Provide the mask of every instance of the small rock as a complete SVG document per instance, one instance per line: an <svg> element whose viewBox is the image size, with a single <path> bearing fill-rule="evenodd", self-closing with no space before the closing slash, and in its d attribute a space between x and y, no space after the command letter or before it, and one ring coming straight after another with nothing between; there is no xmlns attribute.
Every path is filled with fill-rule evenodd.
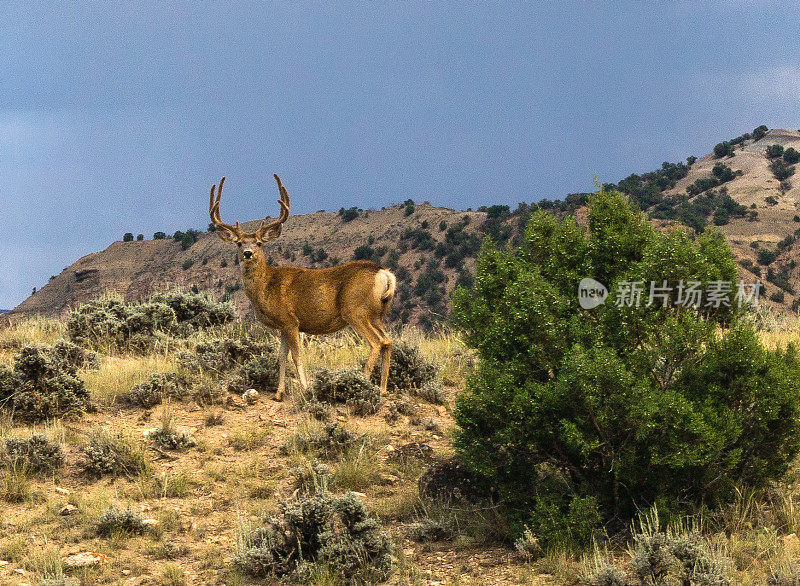
<svg viewBox="0 0 800 586"><path fill-rule="evenodd" d="M9 564L9 562L4 560L0 560L0 567L3 567Z"/></svg>
<svg viewBox="0 0 800 586"><path fill-rule="evenodd" d="M18 568L14 570L14 574L15 573L19 575L24 575L26 574L25 570L21 568Z"/></svg>
<svg viewBox="0 0 800 586"><path fill-rule="evenodd" d="M54 487L56 488L54 489L56 493L64 495L69 495L70 493L71 492L67 489L58 487Z"/></svg>
<svg viewBox="0 0 800 586"><path fill-rule="evenodd" d="M366 496L366 494L361 492L353 491L351 491L352 494L356 496L361 498L365 498Z"/></svg>
<svg viewBox="0 0 800 586"><path fill-rule="evenodd" d="M59 515L64 516L72 515L78 511L77 507L71 504L67 504L59 510Z"/></svg>
<svg viewBox="0 0 800 586"><path fill-rule="evenodd" d="M73 569L91 567L99 564L110 559L107 555L101 553L86 551L85 551L68 556L63 560L64 567L68 569Z"/></svg>
<svg viewBox="0 0 800 586"><path fill-rule="evenodd" d="M390 444L386 446L386 450L387 452L391 452L395 451L396 448L392 445Z"/></svg>
<svg viewBox="0 0 800 586"><path fill-rule="evenodd" d="M254 404L258 400L259 396L259 392L256 390L251 388L243 392L242 399L248 404Z"/></svg>
<svg viewBox="0 0 800 586"><path fill-rule="evenodd" d="M122 572L123 575L126 576L130 575L131 574L131 570L127 569L123 569Z"/></svg>
<svg viewBox="0 0 800 586"><path fill-rule="evenodd" d="M158 522L156 519L150 518L146 518L141 521L141 524L147 528L152 530L158 526Z"/></svg>
<svg viewBox="0 0 800 586"><path fill-rule="evenodd" d="M381 482L384 484L397 484L400 480L400 478L394 475L382 473L380 476Z"/></svg>

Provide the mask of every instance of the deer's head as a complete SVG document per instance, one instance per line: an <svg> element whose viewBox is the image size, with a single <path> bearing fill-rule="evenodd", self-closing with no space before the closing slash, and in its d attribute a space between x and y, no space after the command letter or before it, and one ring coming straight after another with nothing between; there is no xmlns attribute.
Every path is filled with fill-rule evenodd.
<svg viewBox="0 0 800 586"><path fill-rule="evenodd" d="M264 260L263 243L276 238L280 235L283 224L289 216L290 202L288 194L279 177L275 174L280 194L279 204L282 209L277 220L268 223L266 219L261 222L261 226L253 234L243 231L238 221L233 225L225 223L221 220L219 208L225 177L221 179L217 189L217 185L212 186L210 194L209 213L217 233L222 240L237 244L240 256L245 265Z"/></svg>

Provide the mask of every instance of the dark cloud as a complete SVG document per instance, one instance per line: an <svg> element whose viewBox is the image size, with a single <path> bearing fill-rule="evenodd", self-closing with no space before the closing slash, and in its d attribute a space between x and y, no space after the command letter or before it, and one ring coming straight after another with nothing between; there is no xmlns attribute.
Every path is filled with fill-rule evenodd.
<svg viewBox="0 0 800 586"><path fill-rule="evenodd" d="M128 231L143 234L206 226L206 189L223 174L228 176L227 216L248 219L275 212L272 172L282 173L298 213L347 206L379 206L412 198L456 208L534 200L592 188L594 175L606 181L706 150L716 142L762 124L797 127L794 83L787 59L799 49L793 22L778 5L741 3L607 4L578 2L541 8L542 2L477 8L435 3L350 4L146 3L137 6L3 3L0 36L0 212L10 227L1 234L0 307L12 306L77 257L102 248ZM753 83L769 83L769 67L783 73L779 87L758 96Z"/></svg>

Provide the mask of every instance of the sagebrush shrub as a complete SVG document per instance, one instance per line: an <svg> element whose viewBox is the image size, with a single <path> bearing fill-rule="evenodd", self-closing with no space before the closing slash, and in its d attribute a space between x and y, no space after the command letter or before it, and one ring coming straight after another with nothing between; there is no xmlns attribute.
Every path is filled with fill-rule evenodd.
<svg viewBox="0 0 800 586"><path fill-rule="evenodd" d="M309 394L313 400L330 403L343 403L349 406L352 412L357 415L365 415L377 412L380 407L382 400L379 388L363 375L361 371L353 369L334 371L323 369L317 373L310 387Z"/></svg>
<svg viewBox="0 0 800 586"><path fill-rule="evenodd" d="M279 366L277 356L272 352L268 352L252 358L240 366L233 375L228 384L228 391L236 393L241 393L252 388L262 393L276 391L279 377Z"/></svg>
<svg viewBox="0 0 800 586"><path fill-rule="evenodd" d="M581 580L581 584L588 586L631 586L632 582L627 577L623 571L613 564L610 563L595 569Z"/></svg>
<svg viewBox="0 0 800 586"><path fill-rule="evenodd" d="M159 428L149 433L147 437L162 448L173 450L185 450L197 445L196 440L187 432Z"/></svg>
<svg viewBox="0 0 800 586"><path fill-rule="evenodd" d="M190 383L185 376L178 373L152 373L149 379L135 386L128 391L118 396L118 401L124 405L147 408L151 408L162 403L164 399L180 399L186 395Z"/></svg>
<svg viewBox="0 0 800 586"><path fill-rule="evenodd" d="M324 492L285 502L281 505L280 515L267 520L264 526L245 533L241 536L237 553L233 562L235 567L250 576L259 578L276 577L292 577L300 581L309 581L320 566L335 574L340 584L370 584L386 580L392 572L392 545L388 534L382 531L380 522L369 514L359 499L350 492L340 498Z"/></svg>
<svg viewBox="0 0 800 586"><path fill-rule="evenodd" d="M74 343L67 340L58 340L53 347L53 356L60 364L69 366L76 369L96 369L100 367L99 355L95 352L84 348Z"/></svg>
<svg viewBox="0 0 800 586"><path fill-rule="evenodd" d="M143 534L147 531L148 527L143 516L135 512L130 509L120 510L115 507L110 507L104 511L97 521L95 527L97 535L104 537L112 536L116 534L139 535Z"/></svg>
<svg viewBox="0 0 800 586"><path fill-rule="evenodd" d="M437 374L437 370L434 364L423 357L418 348L402 340L394 344L391 355L388 383L388 388L396 392L411 392L422 388L427 384L433 382ZM377 385L380 381L380 368L376 368L372 375L371 380Z"/></svg>
<svg viewBox="0 0 800 586"><path fill-rule="evenodd" d="M207 340L198 343L193 349L182 352L179 356L179 363L190 372L207 372L218 375L224 375L257 357L274 352L272 344L268 341L258 341L248 336L238 338L223 338Z"/></svg>
<svg viewBox="0 0 800 586"><path fill-rule="evenodd" d="M479 260L474 289L455 292L454 319L480 357L477 371L457 398L455 417L459 427L456 448L472 470L496 488L518 532L526 522L540 538L542 521L555 518L554 525L579 527L587 521L625 523L640 507L656 502L678 514L704 503L712 506L734 499L736 487L761 488L784 474L800 448L800 361L795 350L767 350L741 315L733 298L737 280L736 264L723 236L711 230L693 238L683 230L659 232L621 195L603 191L591 198L587 228L537 211L531 218L521 250L484 249ZM578 282L587 275L601 282L613 293L626 283L668 280L673 286L667 305L648 306L646 290L639 305L616 304L611 294L605 304L583 311L577 301ZM710 281L733 282L730 306L701 306L697 311L677 305L677 282L699 281L705 291Z"/></svg>
<svg viewBox="0 0 800 586"><path fill-rule="evenodd" d="M77 375L77 366L72 360L74 356L57 351L55 347L40 345L25 345L15 355L13 368L0 367L0 406L15 418L31 421L36 421L83 413L89 406L89 394L82 380Z"/></svg>
<svg viewBox="0 0 800 586"><path fill-rule="evenodd" d="M40 435L34 435L27 439L7 438L4 445L5 449L3 458L10 467L21 466L31 472L39 472L52 473L64 464L65 458L61 446Z"/></svg>
<svg viewBox="0 0 800 586"><path fill-rule="evenodd" d="M329 466L315 460L312 462L305 462L303 465L292 468L291 472L294 477L295 487L303 494L313 494L326 492L332 478L332 472Z"/></svg>
<svg viewBox="0 0 800 586"><path fill-rule="evenodd" d="M150 464L144 447L137 441L121 433L115 433L106 428L97 427L92 430L88 445L83 448L78 465L87 473L94 476L113 475L122 475L133 477L148 469Z"/></svg>
<svg viewBox="0 0 800 586"><path fill-rule="evenodd" d="M336 458L355 446L362 445L366 440L365 436L359 436L341 426L337 423L327 423L322 431L310 433L299 433L289 442L298 450L302 452L313 451L323 458L328 460Z"/></svg>
<svg viewBox="0 0 800 586"><path fill-rule="evenodd" d="M429 382L411 392L415 395L428 402L434 404L441 405L446 403L446 397L445 392L441 384L437 382Z"/></svg>
<svg viewBox="0 0 800 586"><path fill-rule="evenodd" d="M80 306L71 312L67 321L67 331L72 341L86 347L109 347L120 350L144 352L150 351L161 342L171 337L184 338L199 330L233 321L235 313L230 303L216 301L201 293L176 291L154 295L144 302L127 303L112 297L101 298Z"/></svg>

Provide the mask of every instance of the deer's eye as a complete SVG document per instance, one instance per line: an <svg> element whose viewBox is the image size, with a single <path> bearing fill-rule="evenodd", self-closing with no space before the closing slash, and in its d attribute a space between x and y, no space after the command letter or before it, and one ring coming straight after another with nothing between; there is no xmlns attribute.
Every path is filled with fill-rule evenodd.
<svg viewBox="0 0 800 586"><path fill-rule="evenodd" d="M257 242L257 244L256 242L257 246L261 247L262 246L262 242Z"/></svg>
<svg viewBox="0 0 800 586"><path fill-rule="evenodd" d="M237 242L237 246L241 248L242 247L242 243L241 242Z"/></svg>

